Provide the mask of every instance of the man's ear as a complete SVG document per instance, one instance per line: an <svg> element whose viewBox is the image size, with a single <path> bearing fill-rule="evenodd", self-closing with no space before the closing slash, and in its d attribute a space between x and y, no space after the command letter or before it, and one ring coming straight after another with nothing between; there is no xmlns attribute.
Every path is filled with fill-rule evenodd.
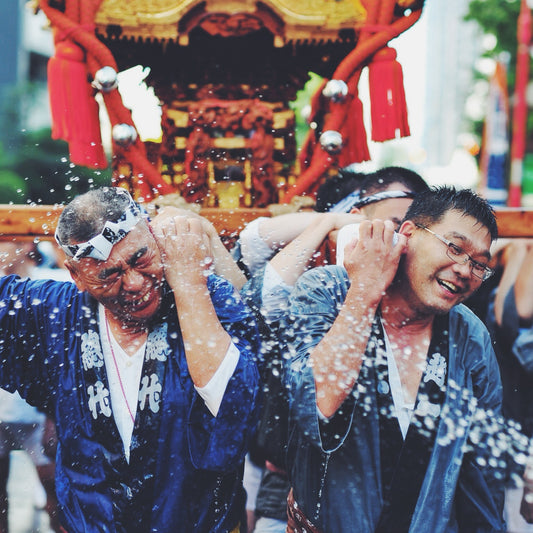
<svg viewBox="0 0 533 533"><path fill-rule="evenodd" d="M77 269L77 265L75 265L73 260L69 259L65 259L64 264L65 268L69 271L70 275L80 291L85 291L85 286L81 278Z"/></svg>
<svg viewBox="0 0 533 533"><path fill-rule="evenodd" d="M407 238L411 237L415 230L418 229L416 224L413 221L409 220L405 220L401 225L398 231L398 233L405 234Z"/></svg>

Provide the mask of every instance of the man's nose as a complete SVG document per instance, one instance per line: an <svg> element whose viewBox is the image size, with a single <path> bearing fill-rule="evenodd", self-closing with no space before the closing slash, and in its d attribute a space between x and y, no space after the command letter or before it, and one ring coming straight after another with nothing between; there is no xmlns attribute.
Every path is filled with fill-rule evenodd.
<svg viewBox="0 0 533 533"><path fill-rule="evenodd" d="M124 290L131 292L133 292L141 289L144 281L143 275L134 268L129 268L123 275L122 285Z"/></svg>
<svg viewBox="0 0 533 533"><path fill-rule="evenodd" d="M468 278L471 276L472 272L472 267L471 262L468 258L465 262L461 263L454 263L454 269L460 276L464 278Z"/></svg>

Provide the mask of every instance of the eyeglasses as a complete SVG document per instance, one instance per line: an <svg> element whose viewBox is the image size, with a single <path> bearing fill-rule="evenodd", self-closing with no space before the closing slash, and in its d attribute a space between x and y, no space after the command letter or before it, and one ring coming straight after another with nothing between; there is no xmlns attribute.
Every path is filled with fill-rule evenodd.
<svg viewBox="0 0 533 533"><path fill-rule="evenodd" d="M416 224L417 227L428 232L434 236L447 246L446 255L456 263L461 265L466 264L469 260L471 267L471 273L478 278L484 281L491 277L495 271L486 265L475 260L461 248L451 241L434 232L428 228L420 224Z"/></svg>

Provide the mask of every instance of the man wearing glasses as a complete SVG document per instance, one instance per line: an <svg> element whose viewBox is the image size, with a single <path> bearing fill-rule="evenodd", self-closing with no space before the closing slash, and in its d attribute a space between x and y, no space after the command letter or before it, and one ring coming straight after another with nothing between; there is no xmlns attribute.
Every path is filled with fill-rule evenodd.
<svg viewBox="0 0 533 533"><path fill-rule="evenodd" d="M503 488L497 481L494 458L496 451L486 444L485 421L495 420L501 409L501 387L497 364L487 330L474 314L462 304L493 273L488 266L491 242L498 236L495 218L490 206L472 191L443 187L420 192L413 200L395 238L393 222L377 220L361 222L358 237L345 250L344 267L330 266L311 270L301 277L290 299L290 318L286 326L289 362L286 376L291 396L291 426L288 457L289 476L293 489L289 497L289 531L388 533L488 532L506 530L502 518Z"/></svg>

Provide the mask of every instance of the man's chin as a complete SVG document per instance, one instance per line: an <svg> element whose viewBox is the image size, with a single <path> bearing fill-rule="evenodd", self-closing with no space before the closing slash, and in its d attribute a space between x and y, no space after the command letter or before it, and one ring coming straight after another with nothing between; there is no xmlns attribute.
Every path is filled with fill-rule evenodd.
<svg viewBox="0 0 533 533"><path fill-rule="evenodd" d="M463 299L458 299L453 302L445 301L447 302L439 302L441 303L433 305L431 308L432 313L436 315L444 315L450 312L453 307L454 307L460 303L462 303Z"/></svg>

